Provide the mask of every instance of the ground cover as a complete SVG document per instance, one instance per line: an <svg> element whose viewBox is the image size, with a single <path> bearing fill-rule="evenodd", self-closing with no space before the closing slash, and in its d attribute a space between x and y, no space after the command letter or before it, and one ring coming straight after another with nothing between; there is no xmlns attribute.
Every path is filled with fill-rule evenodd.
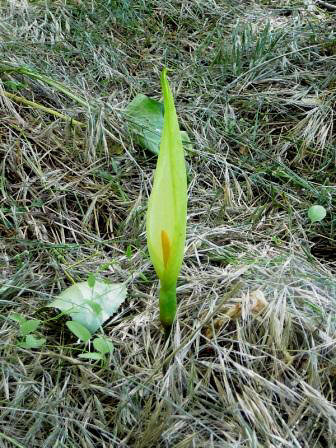
<svg viewBox="0 0 336 448"><path fill-rule="evenodd" d="M0 7L0 341L1 359L0 406L0 447L112 447L333 447L336 433L335 387L336 365L335 338L336 247L335 234L335 140L334 119L336 90L334 13L321 2L307 1L126 1L19 1L2 1ZM179 119L191 142L186 151L189 196L186 252L178 286L178 317L173 336L166 343L159 322L158 283L146 249L145 213L157 156L141 147L130 130L124 109L140 93L159 101L161 97L159 77L163 66L167 66ZM127 298L119 310L104 326L104 333L115 348L104 363L78 357L94 348L79 342L49 304L65 288L91 275L127 284ZM22 345L25 334L17 317L41 321L31 335L42 345L33 349ZM311 223L307 211L314 203L325 207L327 215L321 222Z"/></svg>

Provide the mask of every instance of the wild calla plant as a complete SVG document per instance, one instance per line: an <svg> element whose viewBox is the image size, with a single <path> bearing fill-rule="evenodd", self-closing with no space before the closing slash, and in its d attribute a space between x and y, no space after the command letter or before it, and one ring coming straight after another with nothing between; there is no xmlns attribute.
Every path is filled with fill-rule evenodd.
<svg viewBox="0 0 336 448"><path fill-rule="evenodd" d="M183 146L172 93L166 75L166 69L163 69L161 76L161 83L164 99L164 121L159 154L154 179L152 191L149 199L146 224L147 240L150 257L156 272L160 280L160 320L166 331L169 332L174 320L176 312L176 285L183 258L186 232L187 206L187 182Z"/></svg>

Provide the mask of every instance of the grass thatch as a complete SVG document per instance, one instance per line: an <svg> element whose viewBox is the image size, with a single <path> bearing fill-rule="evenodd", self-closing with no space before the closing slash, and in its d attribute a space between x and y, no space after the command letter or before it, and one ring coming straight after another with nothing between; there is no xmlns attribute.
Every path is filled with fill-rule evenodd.
<svg viewBox="0 0 336 448"><path fill-rule="evenodd" d="M321 2L168 0L12 1L0 2L0 115L0 285L1 327L0 448L149 447L259 447L335 447L336 431L335 387L336 365L335 333L336 329L335 152L336 53L335 16ZM179 282L178 318L173 336L166 344L158 320L157 280L148 258L144 228L144 217L156 158L133 143L122 111L138 92L160 99L159 74L164 64L172 69L170 79L181 124L191 137L193 150L188 152L189 201L186 255ZM77 358L84 349L54 312L44 306L73 281L85 280L89 272L128 285L128 298L121 310L103 328L116 348L107 366ZM43 321L38 333L48 340L44 347L34 350L19 348L18 324L10 318L16 313ZM310 225L306 210L314 203L327 208L326 220Z"/></svg>

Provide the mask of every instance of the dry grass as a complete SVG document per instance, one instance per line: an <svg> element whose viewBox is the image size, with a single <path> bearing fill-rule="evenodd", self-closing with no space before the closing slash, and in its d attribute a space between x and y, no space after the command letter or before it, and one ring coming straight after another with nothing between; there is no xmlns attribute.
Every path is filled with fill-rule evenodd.
<svg viewBox="0 0 336 448"><path fill-rule="evenodd" d="M0 283L1 327L0 448L19 447L134 447L138 448L161 447L277 447L334 448L336 433L335 385L336 369L336 340L335 143L334 116L336 92L334 15L302 1L166 1L19 1L2 1L0 8L0 101ZM180 120L192 139L193 151L188 153L189 198L187 248L178 288L178 318L173 336L166 344L158 320L157 281L148 258L143 222L156 158L133 144L122 110L138 92L160 99L159 72L164 64L173 70L170 75ZM128 298L121 310L103 328L116 348L107 366L78 359L84 348L45 304L73 281L84 280L90 272L128 285ZM42 349L30 350L18 347L18 325L9 318L14 312L43 321L39 334L48 340ZM314 202L324 206L328 213L324 222L310 225L306 211Z"/></svg>

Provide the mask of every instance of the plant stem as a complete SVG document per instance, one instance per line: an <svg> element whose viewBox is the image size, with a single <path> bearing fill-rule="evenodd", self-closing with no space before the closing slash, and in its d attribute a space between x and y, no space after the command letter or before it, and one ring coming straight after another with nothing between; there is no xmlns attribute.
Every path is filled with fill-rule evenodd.
<svg viewBox="0 0 336 448"><path fill-rule="evenodd" d="M62 119L67 121L71 121L74 125L78 125L82 127L86 127L86 124L78 121L55 110L44 106L40 104L33 101L31 101L25 98L11 93L6 91L4 91L4 95L9 98L16 102L29 106L35 109L38 109Z"/></svg>
<svg viewBox="0 0 336 448"><path fill-rule="evenodd" d="M176 283L171 286L167 287L161 285L160 290L160 297L159 301L160 311L160 320L165 330L165 335L167 340L170 333L172 325L174 321L176 313Z"/></svg>

